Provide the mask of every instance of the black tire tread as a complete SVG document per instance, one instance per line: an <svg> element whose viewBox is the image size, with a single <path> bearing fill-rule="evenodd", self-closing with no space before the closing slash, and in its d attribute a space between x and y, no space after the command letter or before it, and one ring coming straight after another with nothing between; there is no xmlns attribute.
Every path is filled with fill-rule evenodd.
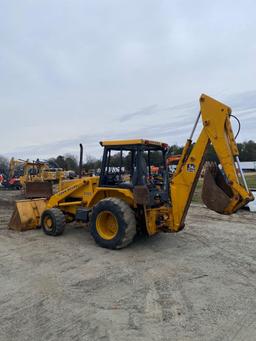
<svg viewBox="0 0 256 341"><path fill-rule="evenodd" d="M48 233L44 230L45 233L49 235L57 236L62 235L65 229L65 217L63 213L60 209L56 208L52 208L47 210L44 212L49 211L54 215L56 222L56 224L54 232Z"/></svg>
<svg viewBox="0 0 256 341"><path fill-rule="evenodd" d="M129 245L133 240L137 232L136 229L136 222L135 213L128 204L124 201L118 198L110 197L103 199L99 202L107 201L119 207L120 210L127 225L126 230L125 228L125 233L120 243L114 248L119 249L120 249L125 247Z"/></svg>

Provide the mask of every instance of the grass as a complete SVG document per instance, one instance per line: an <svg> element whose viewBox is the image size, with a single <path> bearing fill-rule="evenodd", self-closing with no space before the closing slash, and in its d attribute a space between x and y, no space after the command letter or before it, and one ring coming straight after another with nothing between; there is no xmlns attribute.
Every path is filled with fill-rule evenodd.
<svg viewBox="0 0 256 341"><path fill-rule="evenodd" d="M245 177L249 188L253 188L256 189L256 173L249 173L251 174L246 174Z"/></svg>
<svg viewBox="0 0 256 341"><path fill-rule="evenodd" d="M196 187L192 200L192 202L201 203L202 203L201 195L203 183L203 179L200 178Z"/></svg>
<svg viewBox="0 0 256 341"><path fill-rule="evenodd" d="M203 183L203 179L200 179L198 182L197 186L194 193L192 201L198 203L202 203L201 194ZM245 174L245 177L249 188L253 188L256 189L256 173L248 173L250 174Z"/></svg>

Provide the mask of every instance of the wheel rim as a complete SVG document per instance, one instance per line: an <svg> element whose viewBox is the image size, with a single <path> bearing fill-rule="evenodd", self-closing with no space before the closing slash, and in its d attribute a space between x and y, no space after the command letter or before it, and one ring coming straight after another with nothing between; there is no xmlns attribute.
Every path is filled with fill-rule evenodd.
<svg viewBox="0 0 256 341"><path fill-rule="evenodd" d="M97 217L96 222L96 229L101 238L105 239L106 240L110 240L114 238L117 234L118 230L118 223L116 217L109 211L101 211Z"/></svg>
<svg viewBox="0 0 256 341"><path fill-rule="evenodd" d="M51 218L52 217L46 216L45 216L43 220L43 225L46 230L51 231L53 228L53 222Z"/></svg>

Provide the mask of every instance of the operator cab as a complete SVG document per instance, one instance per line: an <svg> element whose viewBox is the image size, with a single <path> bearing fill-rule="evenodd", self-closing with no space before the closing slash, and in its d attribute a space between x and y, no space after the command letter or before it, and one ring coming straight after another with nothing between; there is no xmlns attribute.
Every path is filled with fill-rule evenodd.
<svg viewBox="0 0 256 341"><path fill-rule="evenodd" d="M154 207L160 206L169 202L169 191L168 170L166 162L166 156L168 149L168 145L160 142L145 140L128 140L124 141L108 141L100 142L104 149L99 186L102 187L106 187L128 189L134 192L135 202L138 195L147 196L147 206ZM142 203L140 199L138 203Z"/></svg>

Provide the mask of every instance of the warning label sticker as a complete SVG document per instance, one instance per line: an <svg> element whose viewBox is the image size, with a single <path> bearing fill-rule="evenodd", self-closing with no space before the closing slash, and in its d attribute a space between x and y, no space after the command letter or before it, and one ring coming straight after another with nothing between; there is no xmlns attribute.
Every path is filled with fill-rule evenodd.
<svg viewBox="0 0 256 341"><path fill-rule="evenodd" d="M187 164L187 171L190 172L195 172L196 169L195 164Z"/></svg>

